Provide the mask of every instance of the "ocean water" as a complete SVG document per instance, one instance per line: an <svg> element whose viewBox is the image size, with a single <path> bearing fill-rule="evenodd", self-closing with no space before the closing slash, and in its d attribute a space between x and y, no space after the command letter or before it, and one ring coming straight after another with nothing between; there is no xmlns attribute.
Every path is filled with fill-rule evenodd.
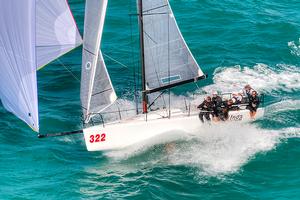
<svg viewBox="0 0 300 200"><path fill-rule="evenodd" d="M170 151L166 149L164 144L146 144L137 148L129 148L122 151L106 152L87 152L82 135L61 138L37 139L36 134L21 121L0 107L0 199L192 199L300 199L300 4L298 0L265 1L253 0L238 1L230 0L170 0L173 10L186 41L204 72L210 75L208 79L198 83L199 88L192 84L172 89L175 104L180 95L191 96L193 92L232 91L247 83L266 95L266 114L264 118L254 123L242 125L230 124L198 130L203 134L197 138L175 141L175 147ZM81 59L81 48L78 48L38 72L40 123L42 133L81 129L79 89L81 84L72 76L80 77ZM105 54L106 62L118 95L123 101L122 107L126 108L132 105L133 69L138 66L138 46L137 19L128 15L136 12L135 1L113 0L109 4L102 45L102 49ZM83 32L84 0L68 0L81 33ZM121 65L108 58L108 56L126 65ZM73 71L73 76L66 69Z"/></svg>

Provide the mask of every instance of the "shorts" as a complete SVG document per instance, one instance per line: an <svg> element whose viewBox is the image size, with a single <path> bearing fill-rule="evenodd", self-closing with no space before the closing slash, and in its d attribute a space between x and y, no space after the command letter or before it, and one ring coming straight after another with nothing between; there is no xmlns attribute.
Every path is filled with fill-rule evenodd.
<svg viewBox="0 0 300 200"><path fill-rule="evenodd" d="M248 105L246 108L250 110L250 112L256 112L257 110L257 108L252 106Z"/></svg>

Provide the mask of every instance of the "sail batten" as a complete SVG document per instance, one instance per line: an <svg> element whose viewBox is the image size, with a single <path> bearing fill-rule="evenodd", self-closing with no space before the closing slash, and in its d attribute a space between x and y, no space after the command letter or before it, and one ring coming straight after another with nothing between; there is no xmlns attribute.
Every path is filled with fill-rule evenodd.
<svg viewBox="0 0 300 200"><path fill-rule="evenodd" d="M107 6L108 0L90 0L86 1L83 46L82 64L81 87L81 103L83 110L84 120L87 124L92 116L96 113L101 112L112 104L117 98L113 87L100 49L103 30Z"/></svg>
<svg viewBox="0 0 300 200"><path fill-rule="evenodd" d="M179 29L171 8L168 0L143 0L142 6L143 14L143 31L144 53L146 88L146 93L151 93L186 83L205 78L205 76L197 63L186 43Z"/></svg>

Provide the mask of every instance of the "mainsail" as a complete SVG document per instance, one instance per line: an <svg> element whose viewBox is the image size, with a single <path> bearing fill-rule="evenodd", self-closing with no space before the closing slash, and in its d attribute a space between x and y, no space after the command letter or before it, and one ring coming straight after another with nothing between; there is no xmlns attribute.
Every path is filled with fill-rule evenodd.
<svg viewBox="0 0 300 200"><path fill-rule="evenodd" d="M185 83L192 82L205 77L189 49L179 29L169 3L168 0L138 0L138 4L142 4L144 50L145 79L146 83L146 92L151 93Z"/></svg>
<svg viewBox="0 0 300 200"><path fill-rule="evenodd" d="M81 101L83 112L85 122L87 123L94 114L102 111L113 103L117 98L108 73L106 67L100 48L103 30L106 11L108 0L87 0L86 3L85 14L83 47L82 64L81 87Z"/></svg>
<svg viewBox="0 0 300 200"><path fill-rule="evenodd" d="M7 1L0 1L0 77L0 98L3 105L7 110L11 112L24 121L36 131L39 131L38 103L36 70L41 66L46 64L63 54L64 52L72 49L81 43L81 39L77 29L76 25L68 7L67 1L58 0L54 1L40 0L33 1L29 0L11 0ZM66 24L65 29L60 29L62 24Z"/></svg>

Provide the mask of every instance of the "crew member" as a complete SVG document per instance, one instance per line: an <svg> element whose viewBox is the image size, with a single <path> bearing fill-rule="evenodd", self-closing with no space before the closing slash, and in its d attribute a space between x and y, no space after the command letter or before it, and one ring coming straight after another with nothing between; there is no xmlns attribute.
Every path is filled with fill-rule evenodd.
<svg viewBox="0 0 300 200"><path fill-rule="evenodd" d="M205 97L207 98L196 108L200 109L199 118L203 124L204 122L204 121L203 117L207 118L205 119L209 121L211 120L210 118L210 114L213 114L213 103L210 96Z"/></svg>
<svg viewBox="0 0 300 200"><path fill-rule="evenodd" d="M234 104L233 100L231 99L228 100L224 102L223 103L222 108L222 112L219 113L219 116L220 120L225 121L228 119L229 115L229 111L234 111L239 110L239 107L235 105Z"/></svg>
<svg viewBox="0 0 300 200"><path fill-rule="evenodd" d="M234 102L232 103L237 104L241 104L242 102L243 96L238 92L233 92L232 94L232 98Z"/></svg>
<svg viewBox="0 0 300 200"><path fill-rule="evenodd" d="M247 98L249 98L254 90L252 88L248 83L247 86L246 84L243 90L243 96L245 97L244 101L247 102L249 102L246 100L250 100Z"/></svg>
<svg viewBox="0 0 300 200"><path fill-rule="evenodd" d="M215 115L213 115L216 121L220 120L219 119L219 113L223 112L222 111L222 99L219 95L218 97L218 93L216 91L212 93L213 110L213 114Z"/></svg>
<svg viewBox="0 0 300 200"><path fill-rule="evenodd" d="M250 111L250 116L253 120L256 114L257 108L259 107L260 101L259 96L258 98L257 93L256 91L252 91L251 96L249 98L249 106L248 104L247 109L251 110Z"/></svg>

